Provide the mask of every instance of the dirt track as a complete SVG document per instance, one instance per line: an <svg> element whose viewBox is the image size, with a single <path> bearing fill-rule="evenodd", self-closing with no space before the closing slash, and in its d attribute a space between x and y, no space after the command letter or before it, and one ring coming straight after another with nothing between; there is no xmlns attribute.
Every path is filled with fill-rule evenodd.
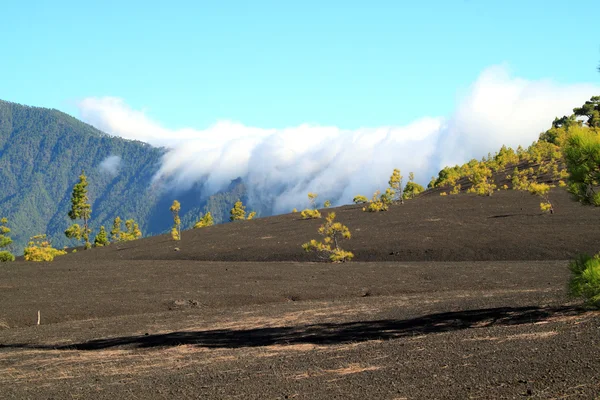
<svg viewBox="0 0 600 400"><path fill-rule="evenodd" d="M15 263L0 270L0 392L3 398L137 398L150 399L183 398L323 398L425 399L430 398L596 398L600 393L600 319L598 313L584 310L566 296L567 257L579 251L592 251L600 239L596 228L600 210L572 204L565 193L555 193L558 214L544 217L537 212L537 199L523 193L503 192L488 199L469 196L423 198L380 214L367 214L348 206L337 214L356 234L347 246L359 259L376 261L337 265L307 262L298 244L315 236L317 221L297 221L290 215L183 233L184 240L176 245L162 237L65 256L50 264ZM280 259L287 262L233 262L234 257ZM40 309L43 324L34 326ZM436 261L414 262L428 257Z"/></svg>

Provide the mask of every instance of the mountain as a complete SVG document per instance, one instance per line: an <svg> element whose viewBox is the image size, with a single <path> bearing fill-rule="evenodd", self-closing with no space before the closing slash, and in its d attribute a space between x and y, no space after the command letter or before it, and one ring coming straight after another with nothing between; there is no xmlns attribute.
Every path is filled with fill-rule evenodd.
<svg viewBox="0 0 600 400"><path fill-rule="evenodd" d="M176 197L182 204L181 215L184 227L190 227L197 219L201 211L209 210L214 214L216 222L226 222L231 205L239 198L245 200L245 187L241 181L234 181L227 190L212 196L203 195L201 188L196 187L186 192L173 193L153 184L152 178L158 170L162 155L167 151L142 142L113 137L58 110L26 106L0 100L0 216L9 218L14 252L20 254L30 236L47 233L55 247L72 246L78 243L66 238L63 232L71 223L67 215L70 205L71 191L83 169L89 181L88 192L92 206L92 217L91 226L95 233L101 224L110 229L113 220L117 215L124 219L135 218L145 235L160 233L168 230L172 221L168 208Z"/></svg>

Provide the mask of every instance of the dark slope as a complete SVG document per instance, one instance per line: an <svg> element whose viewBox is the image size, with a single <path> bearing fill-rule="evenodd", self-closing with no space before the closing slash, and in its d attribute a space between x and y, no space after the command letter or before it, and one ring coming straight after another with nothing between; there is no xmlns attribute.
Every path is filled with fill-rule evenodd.
<svg viewBox="0 0 600 400"><path fill-rule="evenodd" d="M374 213L363 212L360 206L347 206L331 210L337 213L337 219L349 227L353 236L351 240L343 242L342 247L355 253L355 261L408 261L545 260L568 259L581 252L595 253L600 239L597 223L600 219L600 209L582 206L572 200L567 192L561 189L554 189L551 196L555 205L556 215L542 214L539 209L539 199L527 193L514 191L501 191L488 198L467 194L451 196L429 196L407 201L402 205L393 205L388 212ZM98 259L141 260L149 259L243 261L308 261L317 259L301 250L302 243L318 237L317 230L323 220L301 220L298 213L227 224L183 232L183 239L176 243L167 234L132 242L115 244L108 247L66 256L86 262Z"/></svg>

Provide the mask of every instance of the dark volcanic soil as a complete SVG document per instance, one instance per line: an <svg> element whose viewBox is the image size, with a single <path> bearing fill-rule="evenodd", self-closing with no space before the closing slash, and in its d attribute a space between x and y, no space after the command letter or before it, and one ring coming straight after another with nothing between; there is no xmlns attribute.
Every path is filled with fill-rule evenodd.
<svg viewBox="0 0 600 400"><path fill-rule="evenodd" d="M600 236L596 224L600 219L600 209L581 205L573 201L565 190L555 189L551 196L556 209L556 215L542 214L539 208L540 198L518 191L500 191L489 197L464 194L453 196L427 196L392 207L386 212L374 213L362 212L362 206L347 206L335 209L338 220L350 228L353 238L342 245L354 253L356 261L465 261L488 260L545 260L568 259L581 252L596 253ZM168 235L163 235L73 255L85 262L110 259L127 260L163 259L168 260L236 261L319 261L302 251L301 244L318 237L317 230L323 220L302 220L299 213L234 223L183 232L181 242L175 243Z"/></svg>
<svg viewBox="0 0 600 400"><path fill-rule="evenodd" d="M523 193L501 192L489 199L470 196L426 197L393 207L388 213L368 214L350 206L337 211L340 220L350 226L356 236L345 245L363 261L341 264L314 263L298 248L302 242L314 237L319 221L300 221L289 215L184 232L182 242L175 244L164 236L64 256L51 263L12 263L0 268L0 398L61 399L65 398L138 399L205 398L283 399L576 398L593 399L600 396L600 314L583 308L566 294L568 257L580 251L597 251L599 210L572 203L564 192L555 193L557 215L539 215L537 199ZM42 325L36 326L38 309Z"/></svg>

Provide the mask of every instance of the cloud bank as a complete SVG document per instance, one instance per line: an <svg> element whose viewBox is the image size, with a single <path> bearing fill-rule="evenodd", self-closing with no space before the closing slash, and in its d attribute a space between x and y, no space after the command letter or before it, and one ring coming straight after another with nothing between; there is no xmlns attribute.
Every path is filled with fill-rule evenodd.
<svg viewBox="0 0 600 400"><path fill-rule="evenodd" d="M116 155L110 155L103 160L99 165L99 171L110 174L112 176L116 176L118 172L121 162L121 157Z"/></svg>
<svg viewBox="0 0 600 400"><path fill-rule="evenodd" d="M304 207L307 203L306 195L308 191L318 192L321 200L330 199L334 205L349 203L356 194L371 195L376 189L384 189L393 168L400 168L406 177L411 170L423 185L444 166L458 164L498 150L502 144L514 147L530 145L542 131L548 129L554 117L570 114L573 108L600 92L600 87L588 84L561 85L548 81L531 81L511 76L505 66L493 66L483 71L460 100L451 116L443 117L424 117L404 126L387 126L346 130L331 126L302 125L283 129L270 129L251 127L228 121L221 121L204 130L190 129L170 130L153 121L143 112L132 109L122 99L110 97L84 99L78 105L83 120L110 134L169 148L155 179L183 190L200 183L206 196L225 188L234 178L242 177L248 185L251 206L266 213L288 212L295 207Z"/></svg>

